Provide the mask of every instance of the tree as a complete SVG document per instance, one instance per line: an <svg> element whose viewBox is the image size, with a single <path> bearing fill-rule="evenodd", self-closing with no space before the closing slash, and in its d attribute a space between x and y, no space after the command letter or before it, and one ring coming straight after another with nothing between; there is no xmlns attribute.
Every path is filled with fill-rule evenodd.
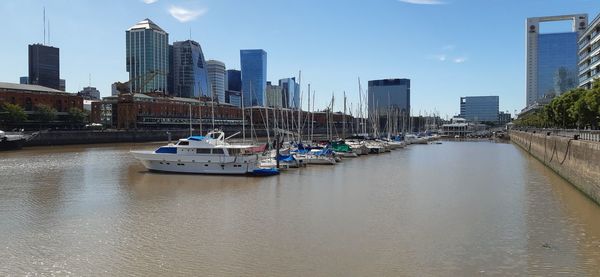
<svg viewBox="0 0 600 277"><path fill-rule="evenodd" d="M47 123L52 121L55 120L57 115L57 111L53 108L47 105L42 104L38 104L37 106L36 104L36 112L37 118L40 122Z"/></svg>
<svg viewBox="0 0 600 277"><path fill-rule="evenodd" d="M88 116L87 112L81 110L81 109L73 107L68 110L68 117L70 122L73 123L80 124L85 123Z"/></svg>
<svg viewBox="0 0 600 277"><path fill-rule="evenodd" d="M23 122L23 121L27 120L27 116L23 108L17 105L8 103L4 103L0 108L0 118L3 122L12 124L19 123Z"/></svg>

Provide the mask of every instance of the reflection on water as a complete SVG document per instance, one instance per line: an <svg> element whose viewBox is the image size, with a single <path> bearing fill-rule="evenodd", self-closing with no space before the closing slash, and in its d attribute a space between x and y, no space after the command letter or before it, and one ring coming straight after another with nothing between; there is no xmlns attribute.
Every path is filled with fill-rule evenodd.
<svg viewBox="0 0 600 277"><path fill-rule="evenodd" d="M336 166L316 166L286 172L279 176L266 178L207 176L149 173L127 153L130 149L153 148L150 144L133 145L32 148L0 154L0 274L55 273L82 275L171 275L175 274L232 275L360 276L379 275L545 275L563 273L570 275L600 275L600 208L554 173L513 145L484 142L445 142L441 145L419 145L385 154L348 160Z"/></svg>

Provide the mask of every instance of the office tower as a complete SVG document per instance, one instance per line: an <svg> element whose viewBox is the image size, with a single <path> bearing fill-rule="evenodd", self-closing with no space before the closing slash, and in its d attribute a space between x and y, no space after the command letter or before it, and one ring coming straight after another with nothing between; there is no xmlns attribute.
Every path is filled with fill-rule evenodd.
<svg viewBox="0 0 600 277"><path fill-rule="evenodd" d="M200 45L198 42L191 40L173 42L173 71L171 75L173 75L173 82L174 90L170 94L178 97L193 98L197 98L201 96L210 96L211 90L207 65Z"/></svg>
<svg viewBox="0 0 600 277"><path fill-rule="evenodd" d="M468 96L466 97L460 97L460 117L461 117L469 121L478 122L498 122L499 118L499 96Z"/></svg>
<svg viewBox="0 0 600 277"><path fill-rule="evenodd" d="M279 79L279 85L282 89L282 104L284 108L298 109L300 105L300 88L298 83L296 82L295 77L290 78Z"/></svg>
<svg viewBox="0 0 600 277"><path fill-rule="evenodd" d="M224 63L216 60L210 60L207 62L208 74L210 83L212 88L212 92L213 98L220 103L225 103L225 91L226 69Z"/></svg>
<svg viewBox="0 0 600 277"><path fill-rule="evenodd" d="M55 89L60 90L60 75L59 52L59 48L38 44L33 44L28 46L29 64L29 83Z"/></svg>
<svg viewBox="0 0 600 277"><path fill-rule="evenodd" d="M126 31L126 69L129 74L129 81L130 91L137 93L158 92L165 92L167 89L167 79L169 68L169 59L168 34L152 21L148 19L144 19Z"/></svg>
<svg viewBox="0 0 600 277"><path fill-rule="evenodd" d="M527 54L526 61L527 67L526 84L526 103L527 107L531 106L537 103L543 104L548 102L551 98L577 86L578 66L578 37L587 27L587 14L578 14L576 15L568 15L528 18L527 21ZM566 20L571 21L572 25L571 31L567 32L553 33L548 33L540 32L540 23L560 21Z"/></svg>
<svg viewBox="0 0 600 277"><path fill-rule="evenodd" d="M81 97L85 100L100 100L100 91L96 90L98 89L94 87L84 87L82 90L77 93L77 95Z"/></svg>
<svg viewBox="0 0 600 277"><path fill-rule="evenodd" d="M241 80L241 71L232 69L228 70L227 71L227 90L241 92L242 81Z"/></svg>
<svg viewBox="0 0 600 277"><path fill-rule="evenodd" d="M270 107L281 108L282 106L282 96L283 88L280 86L276 85L272 85L271 82L267 82L266 89L266 106Z"/></svg>
<svg viewBox="0 0 600 277"><path fill-rule="evenodd" d="M243 99L245 107L254 106L264 106L265 102L267 71L267 53L261 49L253 49L251 50L240 50L240 57Z"/></svg>
<svg viewBox="0 0 600 277"><path fill-rule="evenodd" d="M368 82L368 110L371 115L377 112L381 115L387 114L388 111L393 110L399 115L410 115L410 79L383 79L381 80L372 80Z"/></svg>
<svg viewBox="0 0 600 277"><path fill-rule="evenodd" d="M579 86L587 89L591 88L594 80L600 77L600 52L599 48L600 42L600 15L592 21L592 22L582 34L579 38L579 81Z"/></svg>
<svg viewBox="0 0 600 277"><path fill-rule="evenodd" d="M22 76L21 78L20 76L20 80L19 84L29 84L29 77L27 76Z"/></svg>

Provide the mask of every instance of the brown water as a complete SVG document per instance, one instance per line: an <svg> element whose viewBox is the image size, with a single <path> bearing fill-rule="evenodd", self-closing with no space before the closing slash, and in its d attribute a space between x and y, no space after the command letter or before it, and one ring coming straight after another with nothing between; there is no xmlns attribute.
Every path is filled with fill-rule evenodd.
<svg viewBox="0 0 600 277"><path fill-rule="evenodd" d="M419 145L377 156L373 155L345 161L337 166L316 166L286 172L277 177L261 178L157 174L148 172L127 152L131 149L149 148L153 145L83 146L27 149L13 152L0 152L0 275L48 274L103 275L315 276L400 276L547 275L600 276L600 208L562 179L514 145L486 142L445 142L441 145Z"/></svg>

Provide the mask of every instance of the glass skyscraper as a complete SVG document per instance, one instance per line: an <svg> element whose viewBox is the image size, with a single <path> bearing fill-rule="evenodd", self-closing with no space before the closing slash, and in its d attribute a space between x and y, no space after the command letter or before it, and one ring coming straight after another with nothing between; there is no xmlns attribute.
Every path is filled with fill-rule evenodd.
<svg viewBox="0 0 600 277"><path fill-rule="evenodd" d="M130 91L143 93L159 91L163 92L167 91L167 76L169 72L169 55L168 34L151 20L146 19L129 28L126 32L126 69L129 73L129 81Z"/></svg>
<svg viewBox="0 0 600 277"><path fill-rule="evenodd" d="M386 114L391 109L397 111L401 115L408 115L410 112L410 79L384 79L380 80L373 80L368 82L368 106L369 114L375 114L373 113Z"/></svg>
<svg viewBox="0 0 600 277"><path fill-rule="evenodd" d="M225 65L223 62L215 60L209 60L207 63L208 73L209 79L212 89L212 94L215 100L216 100L220 103L225 103L225 92L226 70Z"/></svg>
<svg viewBox="0 0 600 277"><path fill-rule="evenodd" d="M526 106L529 107L548 102L551 98L577 86L578 66L578 36L587 29L587 14L576 14L574 15L566 15L528 18L526 27L527 33L527 56L526 63L527 65ZM560 33L546 33L540 32L540 22L571 21L571 31Z"/></svg>
<svg viewBox="0 0 600 277"><path fill-rule="evenodd" d="M59 48L38 44L28 45L29 65L29 73L28 80L29 84L38 85L59 90L60 90L60 75L59 52Z"/></svg>
<svg viewBox="0 0 600 277"><path fill-rule="evenodd" d="M279 79L279 85L282 89L282 104L284 108L298 109L300 105L300 88L298 83L296 83L295 76L291 78Z"/></svg>
<svg viewBox="0 0 600 277"><path fill-rule="evenodd" d="M242 88L244 107L255 106L265 106L267 74L267 53L261 49L253 49L251 50L240 50L240 60L241 68Z"/></svg>
<svg viewBox="0 0 600 277"><path fill-rule="evenodd" d="M470 121L483 122L498 122L499 116L499 96L470 96L466 97L460 97L460 117Z"/></svg>
<svg viewBox="0 0 600 277"><path fill-rule="evenodd" d="M227 71L227 90L241 92L241 71L232 69L228 70Z"/></svg>
<svg viewBox="0 0 600 277"><path fill-rule="evenodd" d="M200 45L198 42L191 40L173 42L173 59L172 63L173 72L171 72L173 79L173 90L169 93L174 96L189 98L197 98L200 96L209 96L211 91L208 75L207 65Z"/></svg>

